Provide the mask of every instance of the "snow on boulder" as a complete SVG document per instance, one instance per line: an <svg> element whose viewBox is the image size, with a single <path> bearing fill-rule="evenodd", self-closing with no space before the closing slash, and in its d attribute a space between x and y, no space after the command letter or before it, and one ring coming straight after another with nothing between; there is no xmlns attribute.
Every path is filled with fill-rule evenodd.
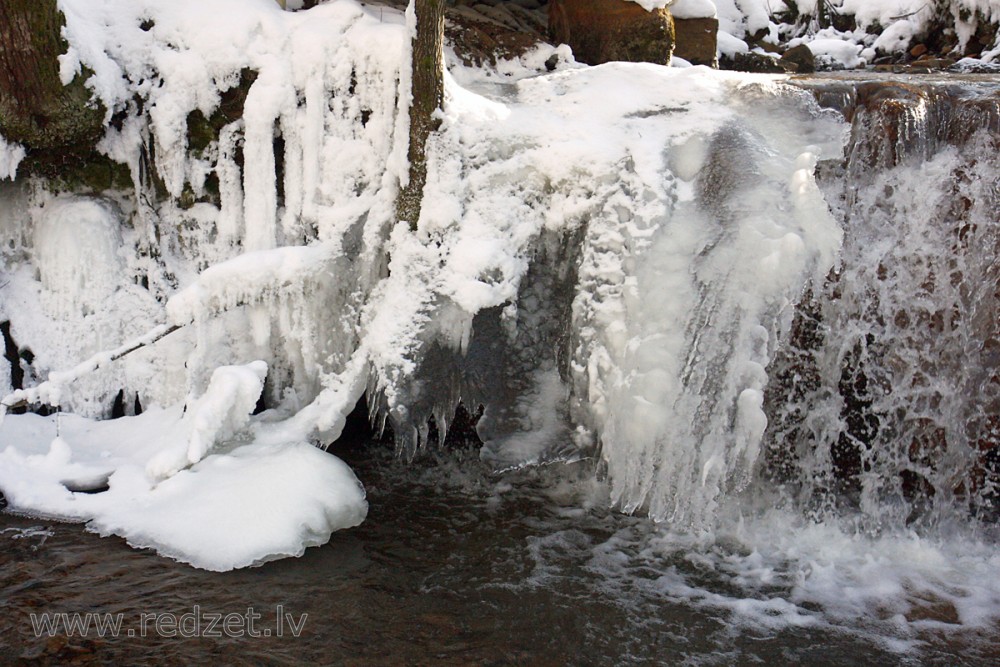
<svg viewBox="0 0 1000 667"><path fill-rule="evenodd" d="M853 69L864 65L865 61L861 56L862 46L852 42L836 39L816 39L807 43L807 45L820 64L829 65L835 63L840 65L847 69Z"/></svg>
<svg viewBox="0 0 1000 667"><path fill-rule="evenodd" d="M710 0L677 0L668 7L672 15L676 19L688 19L715 18L717 14L716 5Z"/></svg>
<svg viewBox="0 0 1000 667"><path fill-rule="evenodd" d="M715 4L709 0L679 0L669 7L674 18L675 32L675 43L674 58L679 57L695 65L707 65L716 68L718 64L717 53L717 36L719 28Z"/></svg>

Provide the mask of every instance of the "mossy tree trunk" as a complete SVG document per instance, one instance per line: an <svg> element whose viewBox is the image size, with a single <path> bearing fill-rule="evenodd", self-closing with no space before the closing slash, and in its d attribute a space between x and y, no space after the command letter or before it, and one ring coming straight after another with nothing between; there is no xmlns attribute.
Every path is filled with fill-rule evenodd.
<svg viewBox="0 0 1000 667"><path fill-rule="evenodd" d="M105 112L102 106L92 99L80 75L65 87L60 80L58 58L68 47L60 35L64 20L56 5L56 0L0 0L0 132L8 141L22 144L27 150L29 167L44 173L51 174L90 155L103 130Z"/></svg>
<svg viewBox="0 0 1000 667"><path fill-rule="evenodd" d="M420 214L422 195L426 180L426 147L429 136L439 125L439 121L432 116L443 105L443 48L445 0L414 0L416 13L416 34L412 42L412 81L411 85L412 99L409 115L410 122L408 156L409 164L409 179L407 185L400 191L396 205L397 218L408 222L411 229L415 231Z"/></svg>

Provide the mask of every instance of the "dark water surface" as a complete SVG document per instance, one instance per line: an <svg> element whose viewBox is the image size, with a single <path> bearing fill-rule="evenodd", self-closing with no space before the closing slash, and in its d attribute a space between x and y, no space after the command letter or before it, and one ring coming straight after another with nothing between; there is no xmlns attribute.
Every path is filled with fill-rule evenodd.
<svg viewBox="0 0 1000 667"><path fill-rule="evenodd" d="M579 495L559 491L566 484L552 468L492 478L480 471L471 451L459 452L405 466L379 448L340 452L366 484L371 507L367 521L359 528L335 534L327 546L309 549L302 558L273 562L257 568L221 574L196 570L145 551L134 551L118 538L100 538L75 525L0 514L0 664L180 664L481 665L762 664L860 665L869 664L994 664L996 647L986 638L960 644L939 636L919 656L891 652L876 640L833 628L764 629L734 622L729 612L656 598L641 583L660 574L637 567L628 580L612 582L591 566L593 548L627 526L643 531L648 522L595 508L581 509ZM254 627L270 637L160 637L151 623L140 637L142 613L190 614L196 606L201 614L244 614L249 606L261 616ZM124 614L120 637L67 637L65 633L35 638L29 614L47 612ZM286 626L278 638L275 614L279 607L296 621L308 613L299 638Z"/></svg>

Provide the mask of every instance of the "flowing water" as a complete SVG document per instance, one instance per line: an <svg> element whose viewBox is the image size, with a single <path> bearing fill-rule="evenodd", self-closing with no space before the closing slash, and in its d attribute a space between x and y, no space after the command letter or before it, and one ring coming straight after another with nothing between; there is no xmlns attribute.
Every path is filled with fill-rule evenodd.
<svg viewBox="0 0 1000 667"><path fill-rule="evenodd" d="M183 664L217 662L225 664L443 665L776 664L993 664L998 656L994 633L957 633L928 628L920 633L921 649L904 649L887 640L877 623L862 620L852 628L824 622L773 625L738 609L770 594L749 592L717 566L742 556L736 544L654 557L645 552L661 532L646 520L607 511L599 501L603 490L586 468L549 467L493 477L478 464L474 450L457 450L404 466L383 445L340 451L367 484L371 518L357 529L334 534L332 542L301 557L225 574L207 573L81 531L78 526L3 515L0 519L0 596L5 610L0 625L0 660L6 664ZM142 613L238 613L251 607L262 616L256 629L277 631L275 614L279 606L296 621L307 614L300 636L247 638L159 637L149 624L146 637L127 637L130 629L140 634ZM93 612L123 614L122 637L33 636L30 613Z"/></svg>

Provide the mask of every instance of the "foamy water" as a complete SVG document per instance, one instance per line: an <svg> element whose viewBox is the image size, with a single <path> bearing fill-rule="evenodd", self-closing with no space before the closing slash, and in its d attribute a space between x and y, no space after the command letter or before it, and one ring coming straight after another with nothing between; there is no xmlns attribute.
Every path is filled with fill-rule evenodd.
<svg viewBox="0 0 1000 667"><path fill-rule="evenodd" d="M7 604L0 625L7 639L4 657L80 655L116 662L143 659L202 661L225 651L228 660L289 665L305 661L339 664L543 664L620 665L643 664L992 665L996 660L997 619L975 618L976 609L997 608L996 590L982 581L996 565L986 548L971 541L943 546L908 537L858 538L834 526L810 524L785 511L744 512L712 537L681 533L606 509L606 490L585 464L548 466L495 476L479 464L475 450L458 450L406 464L392 458L391 448L372 444L365 450L338 450L368 486L371 518L360 527L335 534L330 544L293 559L224 574L204 572L83 532L76 526L1 516L0 592ZM28 611L121 611L128 619L144 610L182 614L196 604L208 611L284 608L310 615L301 638L247 640L162 638L56 642L31 637Z"/></svg>

